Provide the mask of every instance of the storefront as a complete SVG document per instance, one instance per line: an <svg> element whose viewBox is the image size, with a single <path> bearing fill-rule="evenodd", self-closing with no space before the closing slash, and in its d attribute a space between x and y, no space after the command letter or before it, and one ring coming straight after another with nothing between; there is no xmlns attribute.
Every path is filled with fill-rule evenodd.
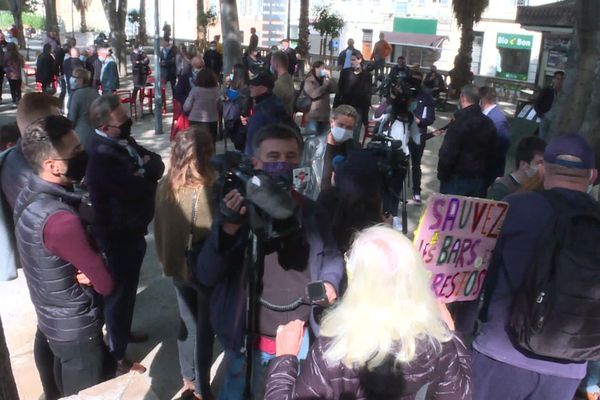
<svg viewBox="0 0 600 400"><path fill-rule="evenodd" d="M540 50L538 73L536 79L536 84L541 87L549 85L555 71L565 70L571 43L574 21L574 0L567 0L560 2L539 6L518 7L517 16L516 20L523 28L533 32L542 32L542 46Z"/></svg>
<svg viewBox="0 0 600 400"><path fill-rule="evenodd" d="M528 78L533 40L533 35L521 35L506 33L497 33L496 46L498 50L498 55L496 71L496 77L515 80L527 81Z"/></svg>

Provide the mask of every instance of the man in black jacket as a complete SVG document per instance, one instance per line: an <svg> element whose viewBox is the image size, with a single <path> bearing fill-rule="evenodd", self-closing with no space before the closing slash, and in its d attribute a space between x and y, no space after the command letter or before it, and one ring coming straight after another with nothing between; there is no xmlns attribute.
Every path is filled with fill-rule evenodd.
<svg viewBox="0 0 600 400"><path fill-rule="evenodd" d="M493 122L481 112L479 104L479 91L476 86L469 84L461 89L460 102L460 110L456 112L454 121L449 125L439 152L437 175L440 182L440 192L444 194L451 194L467 196L481 196L484 175L487 170L487 163L493 159L493 155L496 132Z"/></svg>
<svg viewBox="0 0 600 400"><path fill-rule="evenodd" d="M47 381L44 388L46 398L51 399L77 394L81 390L99 383L103 380L106 352L101 330L102 326L101 308L97 293L104 295L110 294L113 288L113 280L101 256L90 243L77 211L82 199L80 195L73 192L72 182L81 180L85 172L86 156L70 121L63 116L49 116L35 122L27 128L21 144L25 157L35 171L17 199L14 212L16 241L21 262L37 317L39 330L43 333L45 342L38 341L37 334L34 349L37 364L41 346L44 352L50 347L52 360L48 360L49 367L54 366L54 379L60 395L47 393ZM44 366L38 365L41 375L45 373Z"/></svg>
<svg viewBox="0 0 600 400"><path fill-rule="evenodd" d="M553 76L552 85L543 89L538 96L534 105L534 109L541 120L539 126L539 135L542 139L547 140L547 136L551 121L555 111L555 105L560 95L563 80L564 80L564 71L556 71Z"/></svg>
<svg viewBox="0 0 600 400"><path fill-rule="evenodd" d="M287 55L288 59L288 73L293 76L295 72L297 64L297 59L295 50L291 48L290 47L289 39L283 39L281 42L281 51Z"/></svg>
<svg viewBox="0 0 600 400"><path fill-rule="evenodd" d="M96 215L93 232L107 258L109 270L114 274L116 285L114 293L110 296L105 297L105 315L110 349L118 363L119 371L124 372L131 370L144 373L145 367L126 359L127 342L145 341L148 336L141 334L134 334L130 331L140 270L146 249L145 233L154 213L154 200L157 183L164 171L164 165L160 156L143 148L130 136L132 122L126 110L121 104L118 96L106 95L94 101L90 108L90 118L96 129L96 134L88 139L87 147L89 158L86 174L86 178Z"/></svg>
<svg viewBox="0 0 600 400"><path fill-rule="evenodd" d="M160 49L159 54L160 66L161 70L160 73L163 86L168 82L170 83L173 93L174 91L177 78L176 61L176 55L177 51L168 38L165 38L164 46ZM165 100L163 98L163 103Z"/></svg>
<svg viewBox="0 0 600 400"><path fill-rule="evenodd" d="M205 67L209 69L214 72L220 82L222 81L221 75L223 67L223 57L217 50L217 44L214 40L210 44L209 50L206 51L203 57L204 63L205 63Z"/></svg>
<svg viewBox="0 0 600 400"><path fill-rule="evenodd" d="M39 82L41 86L41 91L47 93L51 93L53 89L52 84L55 74L55 61L53 56L51 53L51 45L48 43L43 46L43 51L38 57L36 63L36 82Z"/></svg>

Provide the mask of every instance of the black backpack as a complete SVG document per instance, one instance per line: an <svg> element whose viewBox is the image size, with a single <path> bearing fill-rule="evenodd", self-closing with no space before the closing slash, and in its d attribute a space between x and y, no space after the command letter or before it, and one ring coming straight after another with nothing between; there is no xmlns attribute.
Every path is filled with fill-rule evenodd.
<svg viewBox="0 0 600 400"><path fill-rule="evenodd" d="M555 214L538 243L537 257L527 272L522 286L515 291L510 322L513 344L536 357L560 361L581 362L591 360L600 360L600 244L600 209L595 203L588 208L573 208L565 197L556 191L542 191L543 195L551 204ZM505 266L500 266L505 271L507 280L511 284Z"/></svg>

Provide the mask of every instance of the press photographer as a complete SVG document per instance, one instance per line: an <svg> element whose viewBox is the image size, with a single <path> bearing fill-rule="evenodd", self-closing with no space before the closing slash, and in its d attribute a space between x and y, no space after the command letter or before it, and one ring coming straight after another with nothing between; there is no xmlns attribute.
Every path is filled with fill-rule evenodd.
<svg viewBox="0 0 600 400"><path fill-rule="evenodd" d="M225 377L220 399L243 399L246 354L243 350L245 334L256 334L253 361L253 392L258 399L264 388L264 370L269 360L275 357L275 339L277 327L295 319L307 322L303 340L304 358L308 350L308 330L318 333L313 311L335 302L343 270L343 262L330 230L331 223L326 213L316 206L314 202L289 189L283 195L278 192L270 179L277 181L289 176L300 161L303 145L301 137L293 130L285 125L276 124L264 127L257 134L253 143L254 157L251 161L256 172L253 176L242 159L237 167L229 166L228 181L223 187L230 190L219 201L218 207L220 211L199 257L195 273L201 283L213 289L210 306L212 327L225 350ZM252 260L248 255L252 253L251 238L261 235L264 240L257 245L264 249L264 269L255 272ZM291 229L279 230L275 213L288 219L290 208L285 195L293 200L294 211L292 216L297 218L298 224L283 224ZM249 292L256 288L259 300L250 303L250 309L256 307L256 321L247 321L246 314ZM267 205L260 197L273 198L273 193L280 203ZM256 272L257 287L248 287L248 280ZM255 332L247 332L247 322L256 322ZM248 198L243 196L240 190L245 191Z"/></svg>
<svg viewBox="0 0 600 400"><path fill-rule="evenodd" d="M415 98L416 90L403 81L395 80L387 83L386 96L390 105L388 116L383 118L379 131L383 134L377 136L369 143L368 148L372 150L379 159L379 170L384 175L383 198L383 211L395 216L398 214L398 207L401 197L405 197L405 189L404 185L410 153L408 144L410 139L417 144L421 144L421 137L418 127L418 123L410 110L409 106Z"/></svg>

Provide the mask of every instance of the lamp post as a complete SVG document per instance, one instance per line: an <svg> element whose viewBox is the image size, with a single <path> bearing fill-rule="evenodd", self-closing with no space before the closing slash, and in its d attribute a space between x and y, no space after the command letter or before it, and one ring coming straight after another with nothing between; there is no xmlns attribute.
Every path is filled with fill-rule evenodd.
<svg viewBox="0 0 600 400"><path fill-rule="evenodd" d="M72 0L71 3L71 14L72 32L72 36L74 39L74 6Z"/></svg>
<svg viewBox="0 0 600 400"><path fill-rule="evenodd" d="M286 39L290 40L290 26L291 8L291 0L288 0L287 19L287 24Z"/></svg>
<svg viewBox="0 0 600 400"><path fill-rule="evenodd" d="M154 112L155 130L155 134L159 135L163 133L162 120L162 98L161 94L162 92L161 88L160 63L159 57L160 47L160 35L159 12L159 0L155 0L155 12L154 16L155 28L154 49L155 59L155 69L154 67L155 81L154 100L155 108Z"/></svg>

